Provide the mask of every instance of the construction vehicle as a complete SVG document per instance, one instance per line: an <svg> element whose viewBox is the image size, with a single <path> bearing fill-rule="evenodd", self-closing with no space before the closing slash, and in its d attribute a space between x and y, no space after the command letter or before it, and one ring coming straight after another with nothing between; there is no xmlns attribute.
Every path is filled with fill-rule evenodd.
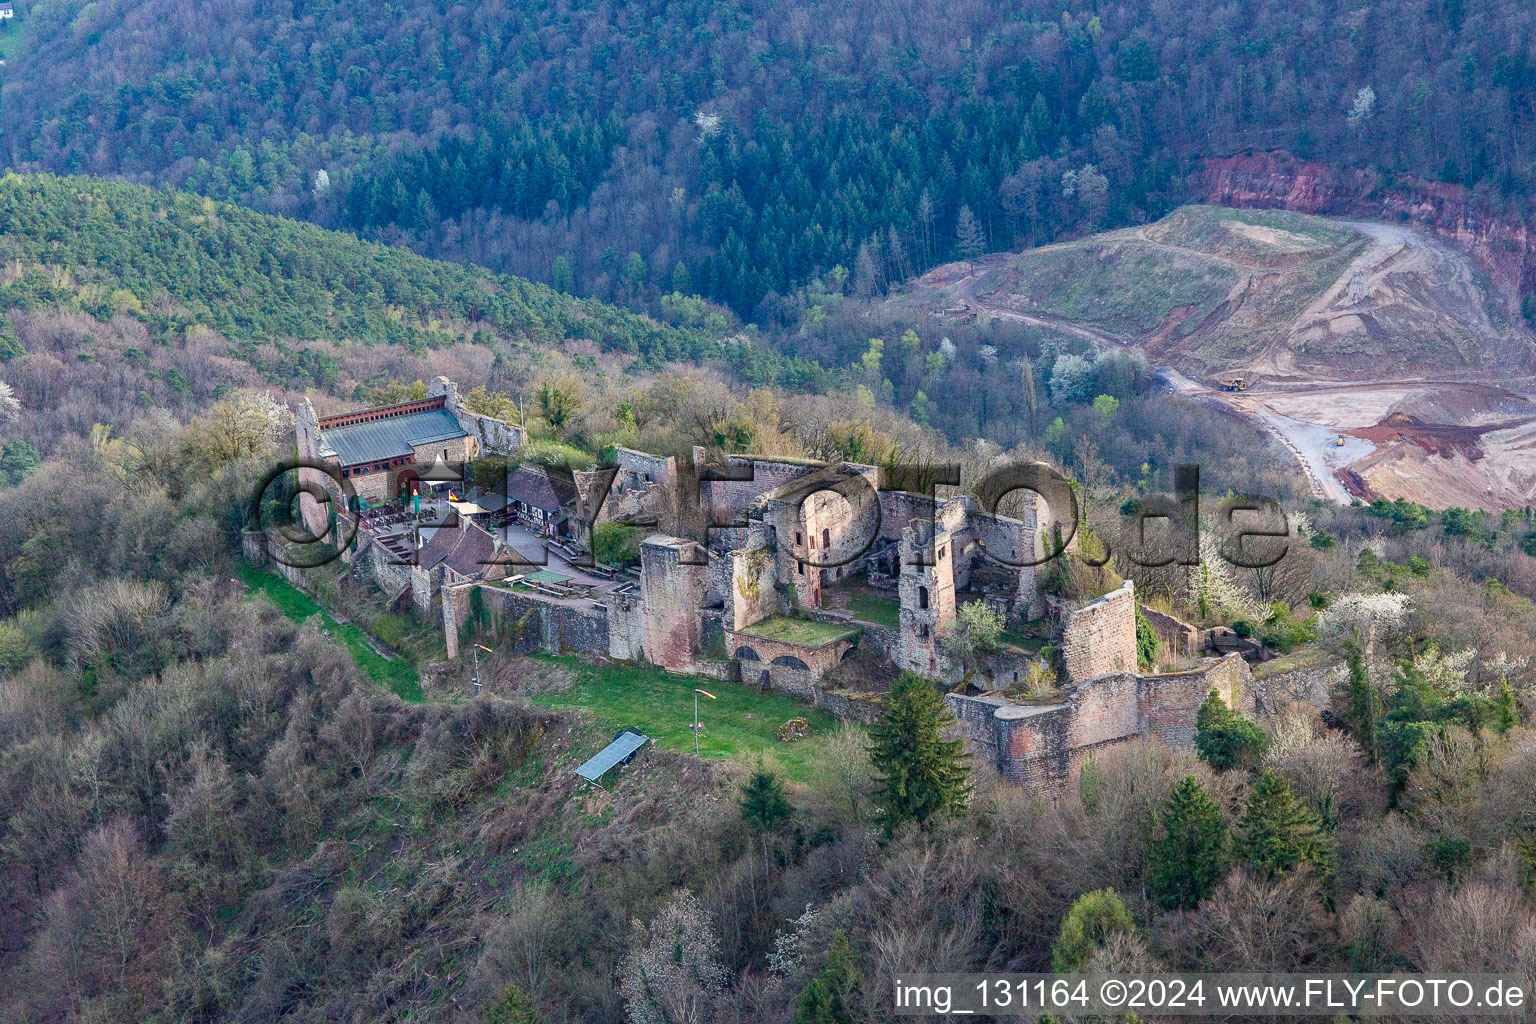
<svg viewBox="0 0 1536 1024"><path fill-rule="evenodd" d="M1247 391L1247 383L1243 377L1237 377L1230 380L1220 380L1219 383L1224 390L1235 392Z"/></svg>
<svg viewBox="0 0 1536 1024"><path fill-rule="evenodd" d="M1345 439L1343 435L1336 437L1336 446L1341 447L1345 445Z"/></svg>

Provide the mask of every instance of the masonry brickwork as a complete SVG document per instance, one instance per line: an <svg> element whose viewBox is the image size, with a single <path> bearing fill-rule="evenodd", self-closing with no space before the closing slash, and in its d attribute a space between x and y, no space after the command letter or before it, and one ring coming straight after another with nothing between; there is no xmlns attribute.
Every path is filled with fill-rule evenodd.
<svg viewBox="0 0 1536 1024"><path fill-rule="evenodd" d="M1143 606L1140 611L1152 626L1159 639L1159 665L1165 667L1174 666L1198 657L1200 653L1200 632L1198 628L1171 615Z"/></svg>
<svg viewBox="0 0 1536 1024"><path fill-rule="evenodd" d="M1134 672L1137 666L1135 631L1136 603L1133 584L1127 579L1119 589L1090 601L1081 607L1068 612L1061 636L1060 648L1067 678L1070 682L1079 682L1112 672Z"/></svg>
<svg viewBox="0 0 1536 1024"><path fill-rule="evenodd" d="M702 632L700 611L706 586L704 566L688 562L696 553L692 540L653 534L641 544L641 586L644 609L644 648L648 661L668 669L685 669L697 660Z"/></svg>
<svg viewBox="0 0 1536 1024"><path fill-rule="evenodd" d="M950 695L946 698L957 717L956 730L978 757L991 761L1006 780L1046 792L1070 780L1094 752L1135 739L1151 737L1177 748L1192 745L1198 708L1213 688L1240 711L1253 712L1253 677L1240 657L1231 655L1191 671L1167 675L1141 675L1128 671L1099 676L1070 690L1063 702L1040 705L1020 704L1001 697Z"/></svg>

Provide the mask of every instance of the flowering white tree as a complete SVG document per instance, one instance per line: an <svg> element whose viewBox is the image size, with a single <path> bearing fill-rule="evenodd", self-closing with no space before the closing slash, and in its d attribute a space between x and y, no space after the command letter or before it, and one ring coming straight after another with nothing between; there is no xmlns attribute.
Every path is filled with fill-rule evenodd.
<svg viewBox="0 0 1536 1024"><path fill-rule="evenodd" d="M780 978L784 978L799 970L804 961L807 939L812 929L816 927L823 913L808 903L804 912L797 918L789 921L790 928L776 933L774 950L767 955L767 963L770 973Z"/></svg>
<svg viewBox="0 0 1536 1024"><path fill-rule="evenodd" d="M1377 99L1377 95L1371 86L1366 85L1357 90L1348 117L1348 122L1351 128L1357 128L1373 116Z"/></svg>
<svg viewBox="0 0 1536 1024"><path fill-rule="evenodd" d="M1467 674L1475 655L1474 649L1469 648L1448 653L1442 651L1437 644L1430 642L1413 658L1414 668L1423 673L1424 679L1440 691L1457 695L1465 694L1469 690Z"/></svg>
<svg viewBox="0 0 1536 1024"><path fill-rule="evenodd" d="M1085 400L1091 395L1095 382L1093 365L1084 357L1071 353L1063 353L1056 358L1053 364L1049 382L1052 397L1058 401L1076 401Z"/></svg>
<svg viewBox="0 0 1536 1024"><path fill-rule="evenodd" d="M722 117L717 113L700 108L694 115L694 122L699 131L700 140L708 139L720 131L722 124Z"/></svg>
<svg viewBox="0 0 1536 1024"><path fill-rule="evenodd" d="M682 889L647 926L637 920L633 922L631 948L621 967L621 990L631 1024L700 1024L712 1020L719 996L724 991L727 972L721 961L719 943L704 907L688 889Z"/></svg>
<svg viewBox="0 0 1536 1024"><path fill-rule="evenodd" d="M18 416L21 407L19 401L15 398L14 391L8 383L0 380L0 423Z"/></svg>
<svg viewBox="0 0 1536 1024"><path fill-rule="evenodd" d="M1325 642L1357 644L1362 652L1369 652L1377 640L1394 639L1402 634L1410 601L1408 595L1395 593L1353 594L1341 596L1319 615L1316 632L1319 640Z"/></svg>
<svg viewBox="0 0 1536 1024"><path fill-rule="evenodd" d="M1232 567L1220 554L1213 530L1202 524L1199 541L1200 562L1194 569L1190 579L1190 603L1198 607L1202 617L1220 615L1262 623L1268 616L1268 609L1245 590L1232 573Z"/></svg>

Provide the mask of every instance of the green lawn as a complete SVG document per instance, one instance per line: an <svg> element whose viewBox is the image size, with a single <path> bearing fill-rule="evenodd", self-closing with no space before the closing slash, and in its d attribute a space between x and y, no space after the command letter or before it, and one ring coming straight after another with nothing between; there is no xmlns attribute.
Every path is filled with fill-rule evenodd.
<svg viewBox="0 0 1536 1024"><path fill-rule="evenodd" d="M754 688L735 683L669 673L648 667L613 665L590 665L571 658L550 658L573 671L578 681L569 693L540 695L533 702L551 708L586 708L611 731L634 726L666 748L691 753L694 743L689 727L695 686L714 694L717 699L699 698L699 719L705 724L700 737L700 753L703 757L751 762L761 755L765 765L796 781L806 782L819 774L827 740L839 726L836 717L783 695L758 693ZM777 728L793 717L804 717L811 726L810 736L793 744L777 740Z"/></svg>
<svg viewBox="0 0 1536 1024"><path fill-rule="evenodd" d="M809 647L821 647L840 639L857 634L857 629L843 624L793 618L786 616L772 616L737 632L741 634Z"/></svg>
<svg viewBox="0 0 1536 1024"><path fill-rule="evenodd" d="M303 622L318 614L325 629L347 647L359 668L374 680L386 686L404 700L419 703L424 699L416 669L404 658L387 659L370 646L364 632L355 625L338 623L326 610L280 575L248 566L241 566L238 571L243 582L254 592L261 593L289 618L296 622Z"/></svg>
<svg viewBox="0 0 1536 1024"><path fill-rule="evenodd" d="M848 599L846 609L857 619L874 624L894 629L899 628L899 601L893 598L885 597L868 591L855 589L848 591Z"/></svg>
<svg viewBox="0 0 1536 1024"><path fill-rule="evenodd" d="M15 19L11 19L9 22L0 27L0 59L9 59L18 53L21 48L22 41L20 28L15 24Z"/></svg>

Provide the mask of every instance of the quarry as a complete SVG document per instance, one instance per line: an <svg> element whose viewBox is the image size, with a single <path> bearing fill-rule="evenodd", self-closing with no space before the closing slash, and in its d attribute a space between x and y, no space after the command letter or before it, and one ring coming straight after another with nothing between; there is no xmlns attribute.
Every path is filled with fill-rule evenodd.
<svg viewBox="0 0 1536 1024"><path fill-rule="evenodd" d="M1158 222L1013 254L995 254L935 268L892 304L899 310L945 319L996 318L1024 323L1098 350L1118 346L1145 352L1172 391L1224 406L1264 426L1293 454L1319 498L1341 502L1404 498L1432 507L1519 508L1536 501L1536 403L1536 338L1523 321L1518 294L1492 253L1416 223L1412 209L1381 210L1398 223L1320 217L1284 210L1194 206L1179 209ZM1241 391L1222 385L1242 377Z"/></svg>

